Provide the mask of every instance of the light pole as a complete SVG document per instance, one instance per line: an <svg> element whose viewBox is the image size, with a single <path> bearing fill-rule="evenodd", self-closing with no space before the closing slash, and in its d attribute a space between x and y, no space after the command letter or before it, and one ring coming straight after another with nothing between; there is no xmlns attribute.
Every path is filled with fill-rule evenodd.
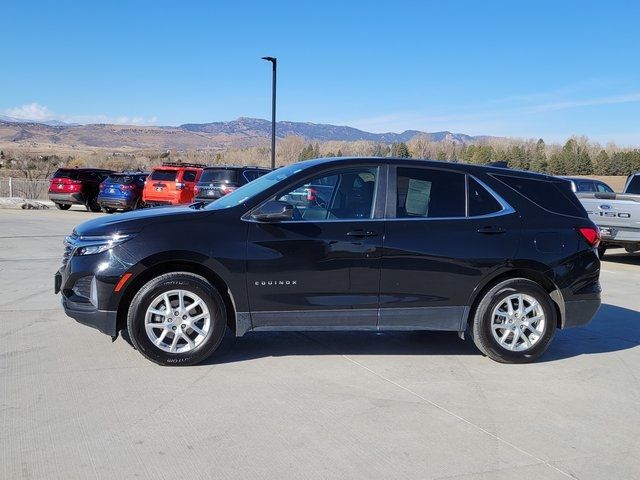
<svg viewBox="0 0 640 480"><path fill-rule="evenodd" d="M277 68L277 58L273 57L262 57L262 59L268 61L272 63L272 125L271 148L271 168L275 170L275 156L276 152L275 148L276 138L276 90Z"/></svg>

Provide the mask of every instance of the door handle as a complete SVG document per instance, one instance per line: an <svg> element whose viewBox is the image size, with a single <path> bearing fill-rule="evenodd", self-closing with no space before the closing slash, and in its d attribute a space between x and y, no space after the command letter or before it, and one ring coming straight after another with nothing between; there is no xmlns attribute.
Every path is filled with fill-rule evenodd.
<svg viewBox="0 0 640 480"><path fill-rule="evenodd" d="M501 227L491 226L484 226L486 227L482 227L477 230L478 233L491 235L492 234L501 234L506 233L505 229Z"/></svg>
<svg viewBox="0 0 640 480"><path fill-rule="evenodd" d="M359 230L355 230L347 232L347 236L358 237L374 237L378 235L378 233L376 232L363 230L361 229L357 229Z"/></svg>

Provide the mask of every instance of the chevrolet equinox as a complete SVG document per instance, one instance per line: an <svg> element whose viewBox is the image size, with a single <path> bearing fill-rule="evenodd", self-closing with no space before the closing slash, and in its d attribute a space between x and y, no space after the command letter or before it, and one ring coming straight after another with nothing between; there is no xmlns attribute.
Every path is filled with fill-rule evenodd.
<svg viewBox="0 0 640 480"><path fill-rule="evenodd" d="M539 174L466 164L382 158L338 158L305 161L274 170L210 204L156 208L97 218L78 225L66 239L62 265L55 277L55 287L67 315L114 338L125 328L139 353L160 365L188 365L200 362L217 349L228 330L239 337L250 331L360 330L377 331L435 330L468 333L481 353L499 362L520 363L533 361L546 351L557 329L584 325L590 321L600 306L598 242L600 234L573 193L569 181Z"/></svg>

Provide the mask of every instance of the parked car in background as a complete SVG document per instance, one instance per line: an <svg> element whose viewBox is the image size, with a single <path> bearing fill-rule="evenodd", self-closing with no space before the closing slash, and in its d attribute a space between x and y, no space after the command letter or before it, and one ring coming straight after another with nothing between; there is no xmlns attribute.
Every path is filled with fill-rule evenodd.
<svg viewBox="0 0 640 480"><path fill-rule="evenodd" d="M142 195L145 180L149 174L137 171L139 172L127 172L112 174L100 184L100 192L98 196L98 203L106 213L113 213L118 210L133 210L142 207Z"/></svg>
<svg viewBox="0 0 640 480"><path fill-rule="evenodd" d="M88 211L99 212L101 208L97 200L100 185L110 174L115 173L111 170L87 168L59 168L54 174L50 181L48 195L50 200L55 204L58 209L67 210L74 204L80 205L84 205Z"/></svg>
<svg viewBox="0 0 640 480"><path fill-rule="evenodd" d="M465 164L384 158L341 158L311 160L279 168L205 206L198 202L187 207L128 212L113 218L100 218L78 225L66 239L62 266L55 275L55 293L60 293L66 314L115 338L124 328L139 353L161 365L187 365L200 362L218 348L227 330L239 337L250 331L287 331L348 330L385 331L432 330L468 333L482 353L502 363L532 362L547 350L556 330L588 324L600 306L598 231L564 180L538 174ZM291 193L305 189L307 185L325 185L328 201L290 204Z"/></svg>
<svg viewBox="0 0 640 480"><path fill-rule="evenodd" d="M598 180L586 178L576 177L571 177L563 176L559 178L564 178L571 182L572 191L575 193L590 192L613 193L615 192L610 186L603 182Z"/></svg>
<svg viewBox="0 0 640 480"><path fill-rule="evenodd" d="M205 168L200 179L195 188L195 201L202 201L206 203L217 199L269 172L271 170L250 166L246 167L224 166L218 167L209 167Z"/></svg>
<svg viewBox="0 0 640 480"><path fill-rule="evenodd" d="M147 178L142 197L145 206L172 205L187 204L193 202L194 196L194 189L206 165L201 164L183 163L171 163L167 162L155 168Z"/></svg>
<svg viewBox="0 0 640 480"><path fill-rule="evenodd" d="M600 228L601 236L601 242L599 248L599 252L602 257L608 248L623 248L630 253L640 251L640 172L628 176L623 193L603 192L590 193L580 192L576 194L585 208L589 216Z"/></svg>

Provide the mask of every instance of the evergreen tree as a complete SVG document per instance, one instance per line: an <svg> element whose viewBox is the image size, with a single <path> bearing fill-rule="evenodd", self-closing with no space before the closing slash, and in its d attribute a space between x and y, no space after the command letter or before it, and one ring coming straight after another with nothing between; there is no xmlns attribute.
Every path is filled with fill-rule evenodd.
<svg viewBox="0 0 640 480"><path fill-rule="evenodd" d="M384 157L386 156L386 152L383 149L383 145L376 143L374 147L373 153L372 156L375 157Z"/></svg>
<svg viewBox="0 0 640 480"><path fill-rule="evenodd" d="M397 158L410 158L411 156L407 145L403 142L394 142L391 147L391 156Z"/></svg>
<svg viewBox="0 0 640 480"><path fill-rule="evenodd" d="M303 148L299 155L298 160L300 161L307 160L315 158L315 150L313 144L309 144Z"/></svg>
<svg viewBox="0 0 640 480"><path fill-rule="evenodd" d="M336 156L338 157L342 157L343 155L341 148L340 150L339 148Z"/></svg>
<svg viewBox="0 0 640 480"><path fill-rule="evenodd" d="M436 156L436 160L442 161L446 161L447 159L447 155L445 151L441 149L440 148L437 152Z"/></svg>
<svg viewBox="0 0 640 480"><path fill-rule="evenodd" d="M611 167L611 160L609 156L605 150L601 150L596 156L594 160L594 173L597 175L610 175Z"/></svg>
<svg viewBox="0 0 640 480"><path fill-rule="evenodd" d="M533 153L533 157L530 164L530 170L538 172L547 172L548 165L546 153L546 146L544 141L540 138L537 142Z"/></svg>
<svg viewBox="0 0 640 480"><path fill-rule="evenodd" d="M553 175L567 175L566 167L564 161L564 157L560 154L554 152L549 159L547 168L547 172Z"/></svg>

